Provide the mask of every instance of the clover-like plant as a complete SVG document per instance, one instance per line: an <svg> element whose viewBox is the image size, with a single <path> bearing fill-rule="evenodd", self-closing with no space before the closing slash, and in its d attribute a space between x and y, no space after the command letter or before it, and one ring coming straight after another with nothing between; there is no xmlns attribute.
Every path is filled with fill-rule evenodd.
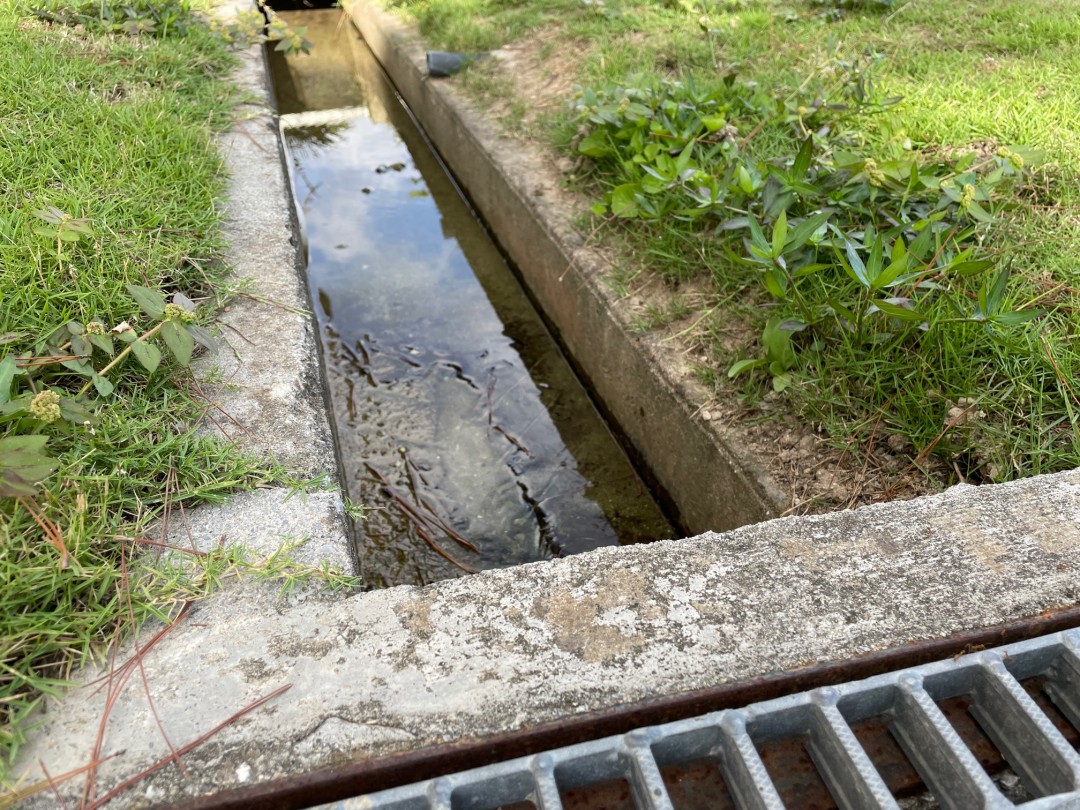
<svg viewBox="0 0 1080 810"><path fill-rule="evenodd" d="M116 385L110 377L130 355L149 375L156 371L162 360L161 343L177 364L187 367L191 361L197 344L216 352L216 342L205 328L196 323L196 304L179 292L169 302L157 291L136 284L126 287L139 309L158 322L141 334L125 321L110 329L97 320L84 324L73 319L61 325L39 343L35 351L0 356L0 425L8 435L0 441L0 497L22 497L34 494L36 484L56 469L57 462L45 453L49 434L91 427L96 423L94 398L112 397ZM72 394L71 373L87 379L83 386ZM109 359L99 370L97 358L103 355Z"/></svg>

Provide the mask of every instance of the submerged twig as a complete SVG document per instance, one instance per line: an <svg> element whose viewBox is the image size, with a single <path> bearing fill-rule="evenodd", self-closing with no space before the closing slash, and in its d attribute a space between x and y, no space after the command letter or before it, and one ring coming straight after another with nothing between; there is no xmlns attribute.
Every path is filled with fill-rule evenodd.
<svg viewBox="0 0 1080 810"><path fill-rule="evenodd" d="M343 341L339 341L338 346L347 354L354 364L367 380L372 387L378 387L377 382L375 378L370 364L370 360L366 357L362 357L351 347ZM362 347L362 343L358 342L357 345ZM366 350L363 354L367 355Z"/></svg>
<svg viewBox="0 0 1080 810"><path fill-rule="evenodd" d="M383 491L391 501L416 530L418 535L437 553L459 568L469 573L476 573L476 570L460 562L447 552L430 537L428 531L434 528L447 528L435 516L431 517L434 524L415 507L402 497L383 474L371 464L365 464L366 468L376 477L383 486ZM463 542L474 551L479 551L475 546L457 535L456 539Z"/></svg>
<svg viewBox="0 0 1080 810"><path fill-rule="evenodd" d="M433 528L442 531L461 545L479 554L479 549L471 542L459 533L442 518L428 501L424 499L417 479L426 483L421 470L405 452L404 457L412 491L417 503L427 512L426 519L434 523Z"/></svg>
<svg viewBox="0 0 1080 810"><path fill-rule="evenodd" d="M427 531L427 525L420 520L409 504L405 501L389 486L384 486L383 491L390 497L392 502L405 517L410 520L418 535L438 554L456 566L468 573L476 573L476 570L459 561L447 552L430 537Z"/></svg>
<svg viewBox="0 0 1080 810"><path fill-rule="evenodd" d="M527 447L519 440L500 426L495 426L495 430L501 434L520 451L531 457L531 454Z"/></svg>

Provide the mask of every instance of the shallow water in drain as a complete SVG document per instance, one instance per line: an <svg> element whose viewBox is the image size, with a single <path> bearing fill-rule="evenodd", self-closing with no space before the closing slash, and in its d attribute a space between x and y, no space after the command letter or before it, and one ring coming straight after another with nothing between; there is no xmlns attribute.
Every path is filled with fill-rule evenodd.
<svg viewBox="0 0 1080 810"><path fill-rule="evenodd" d="M358 524L358 555L363 576L371 585L420 584L478 569L504 567L610 545L671 537L675 534L606 427L512 273L425 142L370 52L337 10L283 13L290 25L306 27L313 55L271 59L293 185L305 233L309 280L322 339L337 437L349 498L367 511Z"/></svg>

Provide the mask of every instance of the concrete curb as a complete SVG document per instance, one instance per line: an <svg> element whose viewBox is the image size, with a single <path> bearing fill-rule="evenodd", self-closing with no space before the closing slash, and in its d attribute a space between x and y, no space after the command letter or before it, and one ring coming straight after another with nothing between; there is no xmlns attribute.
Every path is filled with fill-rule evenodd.
<svg viewBox="0 0 1080 810"><path fill-rule="evenodd" d="M228 590L202 603L144 659L157 712L177 745L193 739L250 702L286 684L290 691L185 756L187 776L169 766L115 802L117 807L145 807L301 775L391 753L527 730L551 721L751 679L1027 617L1076 603L1080 592L1080 471L990 487L957 487L940 496L815 517L780 519L720 535L618 548L447 581L423 588L399 587L335 600L309 595L288 599L253 585ZM135 678L113 708L104 753L121 753L100 768L98 783L107 788L169 753ZM52 774L80 766L88 755L105 695L81 688L49 713L26 763L41 757Z"/></svg>
<svg viewBox="0 0 1080 810"><path fill-rule="evenodd" d="M249 286L218 319L225 349L198 362L194 370L209 398L219 406L213 429L247 452L274 458L302 478L324 475L331 490L307 498L291 497L288 490L264 490L237 497L224 507L197 510L183 525L171 524L170 534L174 543L207 549L225 539L269 554L283 543L307 542L291 556L310 565L329 564L351 574L355 568L337 483L336 465L318 351L305 283L296 226L265 60L261 50L251 49L241 54L242 63L232 80L262 101L218 140L231 179L224 210L228 260L236 278L248 280ZM233 14L251 4L236 0L223 5L222 14Z"/></svg>

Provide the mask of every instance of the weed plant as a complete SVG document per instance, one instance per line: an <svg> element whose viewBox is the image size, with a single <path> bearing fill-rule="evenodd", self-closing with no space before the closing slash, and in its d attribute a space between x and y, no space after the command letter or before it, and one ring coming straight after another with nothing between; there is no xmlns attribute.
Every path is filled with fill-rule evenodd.
<svg viewBox="0 0 1080 810"><path fill-rule="evenodd" d="M1060 306L1049 316L1035 305L1044 297L1035 284L1008 285L1014 257L999 225L1032 189L1031 167L1041 154L1019 146L999 145L981 155L971 150L955 158L926 156L905 142L866 147L860 119L883 112L900 100L879 95L872 80L877 53L870 51L856 59L837 59L827 85L811 78L791 90L768 95L730 75L702 90L692 79L581 90L576 106L583 135L577 150L593 159L600 182L610 187L595 213L658 224L664 232L683 231L693 241L719 243L728 258L706 265L722 286L755 270L772 303L759 300L760 350L730 365L728 377L767 368L777 393L797 384L792 401L816 417L872 437L882 426L915 448L915 464L933 454L950 464L960 480L999 480L1076 465L1080 459L1080 439L1074 417L1069 342L1071 306ZM744 149L759 131L785 124L793 141L803 139L796 154L754 158ZM1022 424L1035 402L1041 425Z"/></svg>
<svg viewBox="0 0 1080 810"><path fill-rule="evenodd" d="M85 18L89 5L51 3L36 10L0 4L0 246L0 620L0 778L25 737L26 725L42 694L53 692L88 655L104 655L121 633L151 616L163 616L231 571L257 570L294 579L312 574L278 558L261 562L244 558L241 550L181 555L163 566L150 566L142 532L165 508L220 501L235 490L284 480L284 471L195 432L211 405L198 397L185 368L198 346L214 343L203 325L225 270L217 257L223 246L218 208L223 176L211 136L228 123L238 94L222 78L233 63L225 38L200 21L189 3L94 3L99 19ZM152 7L160 18L142 14Z"/></svg>

